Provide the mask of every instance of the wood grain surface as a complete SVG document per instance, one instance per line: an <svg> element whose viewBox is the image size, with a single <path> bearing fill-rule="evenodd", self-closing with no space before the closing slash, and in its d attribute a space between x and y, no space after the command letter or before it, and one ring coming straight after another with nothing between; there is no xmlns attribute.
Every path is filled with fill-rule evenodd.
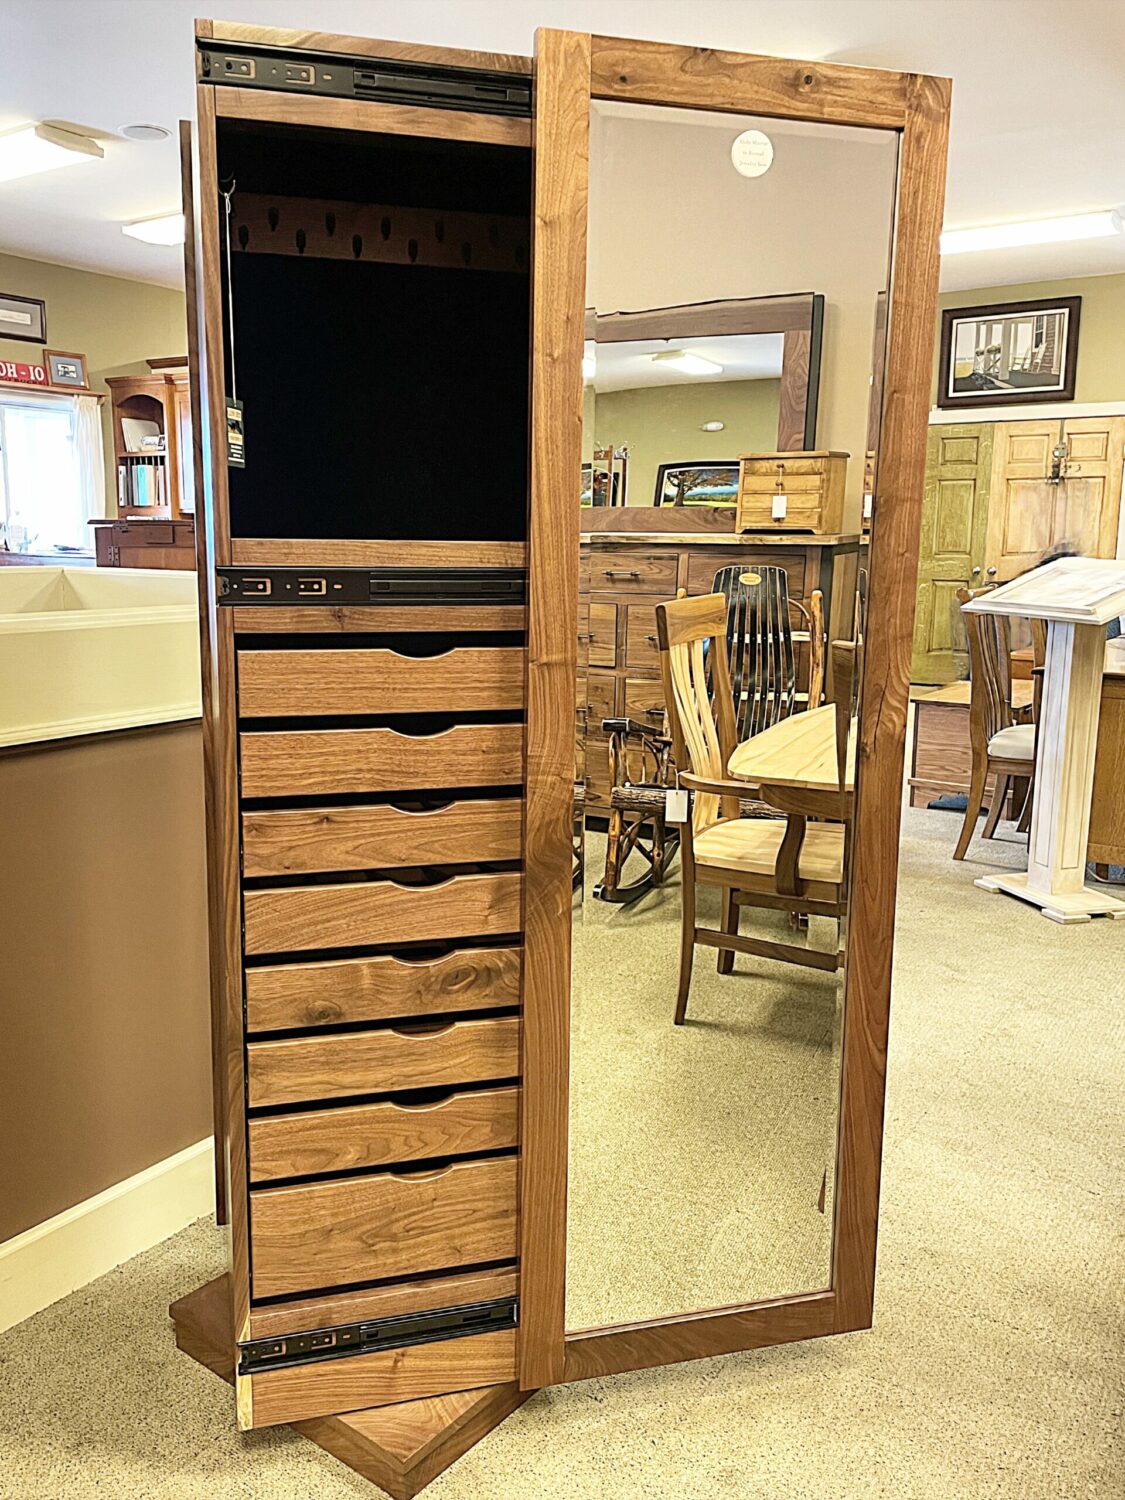
<svg viewBox="0 0 1125 1500"><path fill-rule="evenodd" d="M234 538L231 543L231 562L243 566L377 567L520 567L526 565L527 544L517 541L410 540L295 538Z"/></svg>
<svg viewBox="0 0 1125 1500"><path fill-rule="evenodd" d="M238 706L242 717L297 716L301 717L341 714L376 714L443 711L447 713L517 709L524 703L525 654L517 647L457 646L438 655L413 656L386 649L238 651Z"/></svg>
<svg viewBox="0 0 1125 1500"><path fill-rule="evenodd" d="M251 1308L251 1337L263 1339L406 1314L452 1307L515 1296L518 1288L518 1272L513 1266L407 1280L317 1297L305 1297Z"/></svg>
<svg viewBox="0 0 1125 1500"><path fill-rule="evenodd" d="M446 631L468 636L477 631L523 631L526 627L526 608L521 605L423 605L419 606L365 605L307 607L257 606L232 606L236 634L275 633L341 634L354 633L405 633Z"/></svg>
<svg viewBox="0 0 1125 1500"><path fill-rule="evenodd" d="M488 51L431 46L421 43L365 37L316 30L273 27L259 24L215 20L206 23L210 29L205 33L197 29L197 35L205 35L219 42L254 44L291 50L342 54L348 57L366 57L528 75L532 73L532 58L524 55Z"/></svg>

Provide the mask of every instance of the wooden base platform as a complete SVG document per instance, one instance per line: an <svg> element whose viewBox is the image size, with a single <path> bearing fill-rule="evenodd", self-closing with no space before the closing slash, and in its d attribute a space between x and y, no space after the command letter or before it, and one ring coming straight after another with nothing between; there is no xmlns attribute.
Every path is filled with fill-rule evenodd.
<svg viewBox="0 0 1125 1500"><path fill-rule="evenodd" d="M1076 892L1039 892L1029 888L1027 873L1008 875L989 875L977 879L974 883L977 887L990 892L1008 894L1040 907L1043 915L1050 920L1063 924L1086 922L1099 915L1114 918L1125 918L1125 901L1111 894L1086 885Z"/></svg>
<svg viewBox="0 0 1125 1500"><path fill-rule="evenodd" d="M293 1424L295 1430L398 1500L409 1500L492 1430L531 1395L512 1382L466 1392L407 1402ZM234 1378L232 1341L228 1332L230 1300L227 1277L221 1276L171 1305L169 1312L174 1324L177 1347L230 1383Z"/></svg>

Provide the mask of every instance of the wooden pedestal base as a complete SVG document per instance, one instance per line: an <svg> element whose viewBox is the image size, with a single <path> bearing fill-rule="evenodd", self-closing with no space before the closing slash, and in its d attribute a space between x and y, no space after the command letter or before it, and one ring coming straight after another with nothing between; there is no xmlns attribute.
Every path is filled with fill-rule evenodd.
<svg viewBox="0 0 1125 1500"><path fill-rule="evenodd" d="M512 1382L470 1391L403 1403L293 1424L295 1430L398 1500L409 1500L507 1417L531 1395ZM233 1349L228 1327L230 1302L227 1278L223 1275L170 1306L177 1347L227 1381L233 1384Z"/></svg>
<svg viewBox="0 0 1125 1500"><path fill-rule="evenodd" d="M1125 901L1110 894L1085 885L1074 891L1041 892L1030 888L1027 873L1007 875L991 875L979 878L973 884L986 891L1006 893L1040 907L1043 915L1049 919L1061 923L1085 922L1097 915L1119 918L1125 917Z"/></svg>

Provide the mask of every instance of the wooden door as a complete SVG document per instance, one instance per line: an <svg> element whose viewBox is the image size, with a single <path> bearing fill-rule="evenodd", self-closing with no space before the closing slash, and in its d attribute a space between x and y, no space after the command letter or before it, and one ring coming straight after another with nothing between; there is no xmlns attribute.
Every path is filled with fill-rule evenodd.
<svg viewBox="0 0 1125 1500"><path fill-rule="evenodd" d="M933 427L929 430L911 673L912 681L943 684L963 675L965 640L955 599L957 588L979 584L982 569L990 484L992 476L993 426L980 424Z"/></svg>
<svg viewBox="0 0 1125 1500"><path fill-rule="evenodd" d="M1066 447L1062 482L1057 489L1054 542L1070 544L1086 555L1113 558L1116 552L1122 483L1123 449L1125 442L1125 418L1118 417L1066 419L1063 424L1063 437Z"/></svg>

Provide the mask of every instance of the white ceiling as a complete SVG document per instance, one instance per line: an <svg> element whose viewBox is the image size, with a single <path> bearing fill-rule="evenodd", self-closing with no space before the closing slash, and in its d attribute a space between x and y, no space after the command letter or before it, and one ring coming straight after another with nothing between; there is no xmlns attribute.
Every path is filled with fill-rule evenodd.
<svg viewBox="0 0 1125 1500"><path fill-rule="evenodd" d="M221 17L518 53L531 50L537 24L747 51L945 74L954 78L953 126L946 225L963 227L1125 205L1125 111L1122 100L1125 14L1121 0L692 0L441 0L214 0ZM158 146L108 140L105 161L0 186L0 250L171 285L180 282L179 251L141 245L120 234L121 222L175 209L179 199L176 122L193 114L192 19L208 9L207 0L0 0L0 129L29 120L60 118L113 132L125 123L158 122L174 132ZM951 257L943 265L943 287L951 289L1125 271L1125 235L1117 239Z"/></svg>
<svg viewBox="0 0 1125 1500"><path fill-rule="evenodd" d="M755 379L778 379L782 373L783 334L758 334L587 344L586 350L596 355L596 376L591 382L598 393L658 386L704 383L710 384ZM706 376L688 376L675 370L670 362L654 360L653 355L677 349L690 351L723 366L719 373Z"/></svg>

